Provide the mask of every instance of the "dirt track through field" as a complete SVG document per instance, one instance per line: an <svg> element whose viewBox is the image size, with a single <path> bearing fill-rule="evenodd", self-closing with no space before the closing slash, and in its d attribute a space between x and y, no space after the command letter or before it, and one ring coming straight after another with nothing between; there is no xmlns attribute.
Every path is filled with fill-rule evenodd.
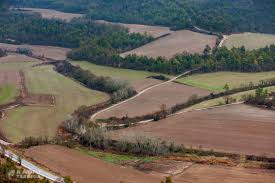
<svg viewBox="0 0 275 183"><path fill-rule="evenodd" d="M152 176L151 176L133 169L107 163L92 157L86 155L71 149L60 146L50 145L46 145L42 146L39 146L28 149L25 154L26 156L43 165L55 172L59 173L64 176L69 176L75 181L82 183L92 182L113 183L117 183L121 182L128 183L159 183L162 179Z"/></svg>
<svg viewBox="0 0 275 183"><path fill-rule="evenodd" d="M168 81L157 84L147 88L141 91L136 95L132 97L117 104L111 106L92 115L90 119L92 120L100 118L119 117L123 117L127 115L130 117L139 116L158 111L163 103L168 107L178 102L179 98L186 100L195 93L202 94L209 94L209 92L205 90L197 89L183 85L174 83L175 80L181 77L190 73L190 70L184 73L174 77ZM170 97L167 96L172 96Z"/></svg>
<svg viewBox="0 0 275 183"><path fill-rule="evenodd" d="M218 151L249 154L262 156L263 155L275 157L275 148L274 144L275 132L275 113L271 111L249 106L242 104L236 105L200 111L195 111L181 114L167 118L158 122L120 130L113 132L115 138L129 134L135 134L158 137L162 139L175 142L178 144L183 144L188 147L211 149Z"/></svg>
<svg viewBox="0 0 275 183"><path fill-rule="evenodd" d="M184 52L191 53L202 53L206 45L208 45L213 48L215 46L216 42L216 36L208 35L190 31L188 30L182 30L180 31L176 31L167 36L166 36L155 41L149 43L143 46L127 52L126 52L120 55L122 56L131 55L131 54L142 55L155 58L160 56L163 57L170 58L177 54L180 54Z"/></svg>

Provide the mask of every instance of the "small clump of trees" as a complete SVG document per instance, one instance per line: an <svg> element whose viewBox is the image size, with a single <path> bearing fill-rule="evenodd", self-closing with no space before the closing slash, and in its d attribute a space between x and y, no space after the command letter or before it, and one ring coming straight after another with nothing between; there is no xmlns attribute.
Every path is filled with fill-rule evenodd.
<svg viewBox="0 0 275 183"><path fill-rule="evenodd" d="M272 109L274 109L275 107L275 94L274 92L270 93L268 93L268 90L261 87L259 87L259 88L255 90L255 94L246 95L243 97L245 102L245 103L253 105L264 106L267 108Z"/></svg>

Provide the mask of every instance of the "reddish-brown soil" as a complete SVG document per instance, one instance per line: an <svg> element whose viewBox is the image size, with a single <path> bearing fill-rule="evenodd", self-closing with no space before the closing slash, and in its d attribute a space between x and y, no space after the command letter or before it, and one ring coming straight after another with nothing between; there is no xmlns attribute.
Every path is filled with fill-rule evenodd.
<svg viewBox="0 0 275 183"><path fill-rule="evenodd" d="M43 165L51 170L60 174L64 176L69 176L75 181L82 183L92 182L113 183L117 183L121 182L128 183L160 183L161 179L138 171L131 168L122 167L117 165L106 163L97 159L81 153L74 150L59 146L51 145L44 145L31 148L26 151L25 155L42 165Z"/></svg>
<svg viewBox="0 0 275 183"><path fill-rule="evenodd" d="M123 117L127 115L129 117L133 117L140 116L152 113L160 110L160 107L163 103L168 108L178 103L183 103L187 101L192 95L197 94L200 96L207 95L210 93L209 91L188 86L171 82L148 91L143 94L132 100L100 114L96 117L99 119L101 118L118 117Z"/></svg>
<svg viewBox="0 0 275 183"><path fill-rule="evenodd" d="M123 56L129 55L131 54L142 55L155 58L160 56L163 57L170 58L177 54L180 54L184 52L191 53L202 53L206 45L209 45L210 47L214 47L216 43L216 36L213 36L199 33L190 31L188 30L180 30L182 31L177 31L172 33L168 36L166 36L155 41L149 43L143 46L133 50L127 52L120 55Z"/></svg>
<svg viewBox="0 0 275 183"><path fill-rule="evenodd" d="M98 20L95 22L108 24L119 25L128 28L130 33L139 33L143 34L146 33L150 35L155 38L157 38L171 33L174 31L171 31L169 27L157 26L153 26L137 24L133 24L115 23L102 20Z"/></svg>
<svg viewBox="0 0 275 183"><path fill-rule="evenodd" d="M11 62L22 62L35 61L39 62L40 60L30 57L20 54L10 54L8 55L0 58L0 63Z"/></svg>
<svg viewBox="0 0 275 183"><path fill-rule="evenodd" d="M41 14L42 18L51 19L60 19L66 21L70 21L74 18L79 18L83 16L82 14L66 13L54 10L47 9L31 8L19 8L23 10L32 12Z"/></svg>
<svg viewBox="0 0 275 183"><path fill-rule="evenodd" d="M151 86L156 85L163 82L163 81L155 79L150 78L146 78L146 79L139 80L131 83L131 84L137 92L141 91Z"/></svg>
<svg viewBox="0 0 275 183"><path fill-rule="evenodd" d="M177 176L173 179L175 183L275 183L274 177L275 173L275 171L270 170L250 169L241 168L233 167L213 166L205 165L192 165L192 167L191 167L186 170L181 174Z"/></svg>
<svg viewBox="0 0 275 183"><path fill-rule="evenodd" d="M169 141L173 141L179 144L183 144L188 147L212 149L218 151L255 155L263 156L264 155L271 157L275 157L275 148L274 144L275 134L275 112L267 110L249 106L241 104L243 105L237 105L206 110L189 112L171 117L168 118L155 123L114 131L115 137L122 135L137 133L142 135L158 137Z"/></svg>
<svg viewBox="0 0 275 183"><path fill-rule="evenodd" d="M71 50L67 48L57 47L48 46L32 45L14 45L10 44L0 43L0 48L6 50L13 52L15 52L17 48L27 48L31 49L35 57L44 57L59 60L63 60L67 58L67 53Z"/></svg>
<svg viewBox="0 0 275 183"><path fill-rule="evenodd" d="M19 87L20 85L20 76L19 72L15 71L0 71L0 85L11 84Z"/></svg>
<svg viewBox="0 0 275 183"><path fill-rule="evenodd" d="M254 183L275 183L274 178L275 170L254 169L250 169L238 167L232 167L208 165L202 165L185 162L159 162L146 164L139 168L148 173L145 173L128 167L124 167L107 163L71 149L65 147L53 145L44 145L30 148L31 149L26 150L25 155L41 165L46 167L51 170L64 176L68 175L71 176L74 181L81 183L93 182L112 183L117 183L121 182L128 183L160 183L164 176L172 175L173 182L178 183Z"/></svg>

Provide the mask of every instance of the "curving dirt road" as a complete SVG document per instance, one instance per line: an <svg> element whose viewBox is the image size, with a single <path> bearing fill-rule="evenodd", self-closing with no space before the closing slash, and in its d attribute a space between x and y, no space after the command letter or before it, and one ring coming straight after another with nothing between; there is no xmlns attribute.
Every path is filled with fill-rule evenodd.
<svg viewBox="0 0 275 183"><path fill-rule="evenodd" d="M160 86L161 86L174 81L183 76L188 74L193 71L188 71L184 73L174 77L171 79L162 83L157 84L140 91L139 93L132 97L119 103L113 105L100 111L99 111L91 116L90 119L92 122L96 117L97 116L102 113L108 111L121 105L134 99L148 91Z"/></svg>

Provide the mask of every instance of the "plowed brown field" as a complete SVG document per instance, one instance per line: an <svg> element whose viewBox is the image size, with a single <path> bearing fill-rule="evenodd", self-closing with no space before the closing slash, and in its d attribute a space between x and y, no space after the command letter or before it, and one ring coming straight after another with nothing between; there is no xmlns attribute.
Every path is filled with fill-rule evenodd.
<svg viewBox="0 0 275 183"><path fill-rule="evenodd" d="M57 47L48 46L32 45L14 45L10 44L0 43L0 48L6 50L10 51L15 52L17 48L27 48L31 49L34 55L38 57L44 57L42 56L49 58L59 60L63 60L67 58L67 53L71 50L67 48Z"/></svg>
<svg viewBox="0 0 275 183"><path fill-rule="evenodd" d="M187 30L182 30L180 31L176 31L172 33L168 36L166 36L155 41L149 43L143 46L127 52L126 52L120 55L122 56L131 55L131 54L142 55L155 58L160 56L163 57L170 58L177 54L180 54L184 52L191 53L202 53L206 45L209 45L210 47L214 47L216 42L216 36L213 36L194 32Z"/></svg>
<svg viewBox="0 0 275 183"><path fill-rule="evenodd" d="M97 159L86 155L71 149L59 146L49 145L40 146L31 148L26 151L25 155L29 157L53 171L59 173L64 176L68 175L75 181L82 183L91 183L95 182L102 183L118 183L122 182L127 183L160 183L161 179L138 171L131 168L122 167L117 165L110 164Z"/></svg>
<svg viewBox="0 0 275 183"><path fill-rule="evenodd" d="M187 101L193 94L197 94L200 96L206 95L210 93L209 91L188 86L172 82L152 89L139 96L136 98L107 111L102 113L97 116L98 119L113 117L123 117L127 115L130 117L140 116L152 113L160 110L160 107L163 103L168 108L178 103L182 103Z"/></svg>
<svg viewBox="0 0 275 183"><path fill-rule="evenodd" d="M8 55L0 58L0 63L13 62L25 62L40 61L40 60L33 58L23 55L19 54L10 54Z"/></svg>
<svg viewBox="0 0 275 183"><path fill-rule="evenodd" d="M275 148L274 144L275 134L275 112L245 105L233 105L235 106L230 106L207 110L195 111L174 116L160 121L156 123L152 123L131 128L114 131L115 136L124 135L131 133L140 133L143 135L159 137L163 139L176 142L178 144L183 144L188 147L192 146L198 148L213 149L217 151L258 155L263 155L275 157Z"/></svg>
<svg viewBox="0 0 275 183"><path fill-rule="evenodd" d="M274 179L275 171L267 170L254 169L250 169L231 167L214 166L202 165L194 165L190 168L189 168L180 175L179 175L174 179L176 183L274 183L275 181Z"/></svg>
<svg viewBox="0 0 275 183"><path fill-rule="evenodd" d="M53 145L46 145L42 146L38 146L28 149L25 153L25 155L40 164L63 176L70 175L74 181L81 183L99 182L106 183L118 183L122 181L125 183L159 183L163 179L161 174L146 174L128 167L124 167L107 163L76 151L74 150L59 146ZM214 166L194 164L187 168L181 173L172 177L174 183L274 183L274 177L275 171L273 170L250 169L235 167Z"/></svg>

